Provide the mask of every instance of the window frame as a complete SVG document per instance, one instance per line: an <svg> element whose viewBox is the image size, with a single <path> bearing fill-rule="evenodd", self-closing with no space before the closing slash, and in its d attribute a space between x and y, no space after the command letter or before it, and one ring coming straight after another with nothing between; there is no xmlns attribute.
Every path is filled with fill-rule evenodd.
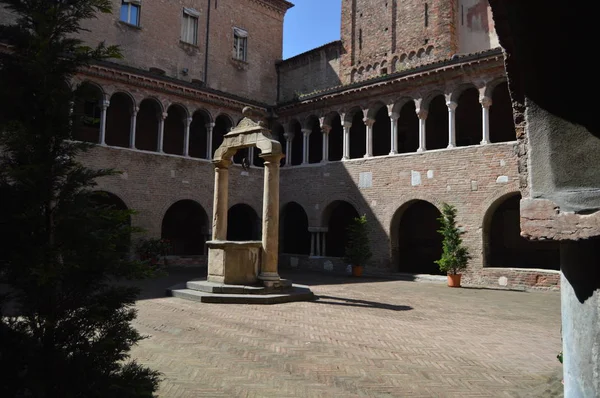
<svg viewBox="0 0 600 398"><path fill-rule="evenodd" d="M248 32L245 30L240 28L234 27L233 30L233 59L243 62L248 62ZM242 46L239 45L242 44Z"/></svg>
<svg viewBox="0 0 600 398"><path fill-rule="evenodd" d="M119 17L120 21L129 25L140 27L141 15L141 0L122 0L121 5L120 13ZM135 22L131 22L131 12L132 8L137 8L137 18ZM127 7L127 20L122 19L123 7Z"/></svg>
<svg viewBox="0 0 600 398"><path fill-rule="evenodd" d="M180 40L184 43L195 46L198 46L199 20L200 13L193 9L187 8L183 8L182 17L182 24L181 35ZM192 31L191 35L192 41L189 40L190 36L190 27Z"/></svg>

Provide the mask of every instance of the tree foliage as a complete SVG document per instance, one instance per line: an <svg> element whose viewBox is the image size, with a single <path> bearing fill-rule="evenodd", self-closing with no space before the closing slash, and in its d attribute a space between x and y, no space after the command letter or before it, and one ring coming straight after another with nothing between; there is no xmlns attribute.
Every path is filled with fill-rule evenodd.
<svg viewBox="0 0 600 398"><path fill-rule="evenodd" d="M77 71L95 61L119 56L118 47L102 45L87 47L76 35L84 30L81 23L97 14L111 12L111 0L0 0L0 4L15 15L15 24L0 26L0 40L9 46L8 51L0 51L0 264L0 366L3 370L0 397L151 397L158 386L158 373L127 359L131 347L142 338L130 324L137 314L133 306L138 290L113 283L117 278L138 278L148 276L149 272L144 264L129 260L126 244L132 231L128 222L131 213L105 205L94 189L97 178L115 175L115 170L92 170L83 166L77 159L90 145L72 141L75 118L71 107L80 89L71 87L71 81Z"/></svg>
<svg viewBox="0 0 600 398"><path fill-rule="evenodd" d="M372 257L372 253L370 249L369 236L366 214L361 216L354 218L348 228L348 239L345 251L345 258L351 265L360 266L366 265L367 261Z"/></svg>
<svg viewBox="0 0 600 398"><path fill-rule="evenodd" d="M463 245L461 236L464 232L460 231L456 224L456 216L457 212L454 206L444 203L442 207L442 213L438 219L441 224L441 228L437 231L443 236L443 249L441 258L435 262L440 266L440 271L455 275L459 273L467 268L468 261L471 257L468 252L467 248Z"/></svg>

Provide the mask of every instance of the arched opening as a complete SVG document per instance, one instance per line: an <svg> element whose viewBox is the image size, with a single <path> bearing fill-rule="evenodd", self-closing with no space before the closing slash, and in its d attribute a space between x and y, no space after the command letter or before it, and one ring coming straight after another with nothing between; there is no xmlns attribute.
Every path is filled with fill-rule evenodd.
<svg viewBox="0 0 600 398"><path fill-rule="evenodd" d="M482 139L482 113L481 106L479 102L479 92L476 88L472 87L463 92L458 99L456 111L456 146L465 146L476 145L480 143Z"/></svg>
<svg viewBox="0 0 600 398"><path fill-rule="evenodd" d="M189 148L189 156L195 158L200 158L207 159L207 126L210 122L210 118L208 114L203 111L196 111L193 115L190 127Z"/></svg>
<svg viewBox="0 0 600 398"><path fill-rule="evenodd" d="M131 97L124 93L116 93L111 96L110 105L107 110L105 140L107 145L126 148L130 146L131 123L133 112L133 101Z"/></svg>
<svg viewBox="0 0 600 398"><path fill-rule="evenodd" d="M232 241L255 241L261 239L261 230L260 219L252 207L246 204L236 204L229 209L228 213L227 240Z"/></svg>
<svg viewBox="0 0 600 398"><path fill-rule="evenodd" d="M332 257L343 257L345 254L345 248L348 240L347 231L348 227L354 218L360 217L357 211L350 203L343 201L334 201L328 206L324 212L324 225L328 225L328 230L326 238L326 255Z"/></svg>
<svg viewBox="0 0 600 398"><path fill-rule="evenodd" d="M519 192L500 199L489 209L485 217L483 230L484 236L485 267L534 268L559 270L560 264L559 242L553 241L534 241L523 238L520 234L520 201L521 197Z"/></svg>
<svg viewBox="0 0 600 398"><path fill-rule="evenodd" d="M125 203L117 196L111 193L104 191L97 191L93 193L92 202L99 207L122 211L129 210ZM127 234L126 238L116 246L116 251L123 254L125 256L129 254L131 245L131 236ZM129 230L131 227L131 216L128 215L121 226Z"/></svg>
<svg viewBox="0 0 600 398"><path fill-rule="evenodd" d="M391 149L390 145L391 141L391 124L387 108L386 106L382 106L377 112L375 116L375 122L373 128L373 156L381 156L388 155Z"/></svg>
<svg viewBox="0 0 600 398"><path fill-rule="evenodd" d="M208 231L208 217L201 205L194 201L190 200L181 200L172 205L166 212L162 222L161 234L161 238L170 241L172 249L170 254L177 255L201 255L205 253L205 244Z"/></svg>
<svg viewBox="0 0 600 398"><path fill-rule="evenodd" d="M78 141L94 143L99 143L100 137L100 127L102 103L104 99L104 94L100 87L94 84L85 81L77 90L76 95L73 112L75 117L73 132L73 138Z"/></svg>
<svg viewBox="0 0 600 398"><path fill-rule="evenodd" d="M416 152L419 147L419 120L416 114L416 109L414 101L408 101L401 109L400 111L397 128L398 140L398 153L409 153Z"/></svg>
<svg viewBox="0 0 600 398"><path fill-rule="evenodd" d="M363 113L361 109L356 110L352 116L352 124L350 130L350 158L353 159L359 158L363 158L366 153L366 127L363 121Z"/></svg>
<svg viewBox="0 0 600 398"><path fill-rule="evenodd" d="M293 134L292 144L291 165L298 165L302 164L303 156L303 134L301 130L301 124L294 119L290 124L291 129Z"/></svg>
<svg viewBox="0 0 600 398"><path fill-rule="evenodd" d="M323 139L319 120L315 117L311 117L308 125L311 130L311 133L308 140L309 142L309 163L317 163L321 162L322 158L323 147L322 142Z"/></svg>
<svg viewBox="0 0 600 398"><path fill-rule="evenodd" d="M329 142L328 146L329 160L332 161L338 161L342 159L343 155L343 128L339 114L336 114L331 120L331 129L329 133Z"/></svg>
<svg viewBox="0 0 600 398"><path fill-rule="evenodd" d="M277 123L273 123L272 128L272 132L274 139L278 140L281 146L284 156L280 162L280 166L285 166L286 158L289 156L287 152L287 148L284 128L281 124ZM264 159L262 163L264 164Z"/></svg>
<svg viewBox="0 0 600 398"><path fill-rule="evenodd" d="M490 142L506 142L516 140L516 134L513 116L512 103L508 89L508 85L506 82L502 82L494 88L492 96L492 104L490 108Z"/></svg>
<svg viewBox="0 0 600 398"><path fill-rule="evenodd" d="M441 258L442 250L442 236L437 232L441 226L438 220L441 213L433 204L422 200L417 200L400 207L394 216L392 227L393 250L397 251L393 256L395 261L398 265L398 272L425 274L442 274L435 261Z"/></svg>
<svg viewBox="0 0 600 398"><path fill-rule="evenodd" d="M290 202L284 206L281 215L281 236L280 249L282 253L306 255L310 254L310 234L308 230L308 218L302 206L295 202Z"/></svg>
<svg viewBox="0 0 600 398"><path fill-rule="evenodd" d="M446 148L448 145L448 112L444 95L438 95L429 103L428 116L426 120L426 149L431 150Z"/></svg>
<svg viewBox="0 0 600 398"><path fill-rule="evenodd" d="M232 129L233 123L230 117L226 115L219 115L215 121L215 125L213 129L212 150L213 155L223 142L224 136L226 134Z"/></svg>
<svg viewBox="0 0 600 398"><path fill-rule="evenodd" d="M159 121L162 116L162 107L156 100L150 99L146 99L141 102L138 113L136 128L136 148L142 150L153 151L157 151L158 145Z"/></svg>
<svg viewBox="0 0 600 398"><path fill-rule="evenodd" d="M185 109L178 105L171 105L167 111L167 118L165 119L164 130L164 140L163 149L165 153L179 155L183 155L185 134L187 113Z"/></svg>

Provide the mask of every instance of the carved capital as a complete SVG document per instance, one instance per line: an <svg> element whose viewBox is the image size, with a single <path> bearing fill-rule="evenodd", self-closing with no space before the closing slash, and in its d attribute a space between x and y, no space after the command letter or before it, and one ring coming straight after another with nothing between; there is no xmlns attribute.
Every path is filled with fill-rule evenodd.
<svg viewBox="0 0 600 398"><path fill-rule="evenodd" d="M133 107L131 111L131 116L137 116L138 113L140 108L136 106L137 107Z"/></svg>
<svg viewBox="0 0 600 398"><path fill-rule="evenodd" d="M428 115L428 111L426 109L420 108L416 108L416 113L419 119L423 120L427 119Z"/></svg>
<svg viewBox="0 0 600 398"><path fill-rule="evenodd" d="M108 100L103 100L101 103L101 105L102 109L106 111L107 109L110 105L110 101Z"/></svg>
<svg viewBox="0 0 600 398"><path fill-rule="evenodd" d="M325 134L329 134L332 128L331 126L324 124L321 127L321 129L324 135Z"/></svg>
<svg viewBox="0 0 600 398"><path fill-rule="evenodd" d="M210 123L206 123L205 125L206 129L210 131L214 128L215 124L216 123L211 122Z"/></svg>
<svg viewBox="0 0 600 398"><path fill-rule="evenodd" d="M286 141L292 141L295 135L293 132L285 132L284 135L284 139L285 137Z"/></svg>
<svg viewBox="0 0 600 398"><path fill-rule="evenodd" d="M165 120L168 117L168 113L166 112L161 113L163 114L159 114L159 117L163 119L161 120Z"/></svg>
<svg viewBox="0 0 600 398"><path fill-rule="evenodd" d="M486 96L482 96L481 98L480 96L480 102L483 108L489 108L492 104L492 100L491 98Z"/></svg>
<svg viewBox="0 0 600 398"><path fill-rule="evenodd" d="M343 124L343 127L346 129L350 129L352 125L352 122L347 122L346 120Z"/></svg>
<svg viewBox="0 0 600 398"><path fill-rule="evenodd" d="M312 133L312 129L303 129L301 130L304 136L308 136Z"/></svg>
<svg viewBox="0 0 600 398"><path fill-rule="evenodd" d="M449 110L453 111L457 108L458 104L456 102L452 101L447 101L446 104Z"/></svg>
<svg viewBox="0 0 600 398"><path fill-rule="evenodd" d="M398 120L400 115L398 114L400 113L393 112L389 112L388 114L391 120L395 122L396 121Z"/></svg>
<svg viewBox="0 0 600 398"><path fill-rule="evenodd" d="M366 118L362 120L366 126L370 128L375 124L375 120L374 119Z"/></svg>

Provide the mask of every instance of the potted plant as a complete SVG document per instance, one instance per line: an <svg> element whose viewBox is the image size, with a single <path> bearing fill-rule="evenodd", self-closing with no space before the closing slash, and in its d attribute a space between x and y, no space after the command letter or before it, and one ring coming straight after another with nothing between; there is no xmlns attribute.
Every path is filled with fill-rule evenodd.
<svg viewBox="0 0 600 398"><path fill-rule="evenodd" d="M167 265L166 257L169 253L171 249L171 245L169 240L165 239L147 238L149 239L141 239L138 243L136 251L141 261L147 262L153 265L157 265L160 261L162 257L163 265Z"/></svg>
<svg viewBox="0 0 600 398"><path fill-rule="evenodd" d="M454 206L444 203L442 207L442 213L438 219L441 224L441 228L437 231L443 236L443 250L441 258L436 261L441 271L447 273L448 277L448 286L453 287L460 287L461 276L461 272L467 268L468 261L471 257L468 252L467 248L463 245L461 236L464 232L459 230L456 224L456 209Z"/></svg>
<svg viewBox="0 0 600 398"><path fill-rule="evenodd" d="M345 251L345 259L352 267L352 272L353 276L362 276L364 266L368 260L372 257L372 253L370 249L366 215L358 217L354 218L348 228L348 239Z"/></svg>

